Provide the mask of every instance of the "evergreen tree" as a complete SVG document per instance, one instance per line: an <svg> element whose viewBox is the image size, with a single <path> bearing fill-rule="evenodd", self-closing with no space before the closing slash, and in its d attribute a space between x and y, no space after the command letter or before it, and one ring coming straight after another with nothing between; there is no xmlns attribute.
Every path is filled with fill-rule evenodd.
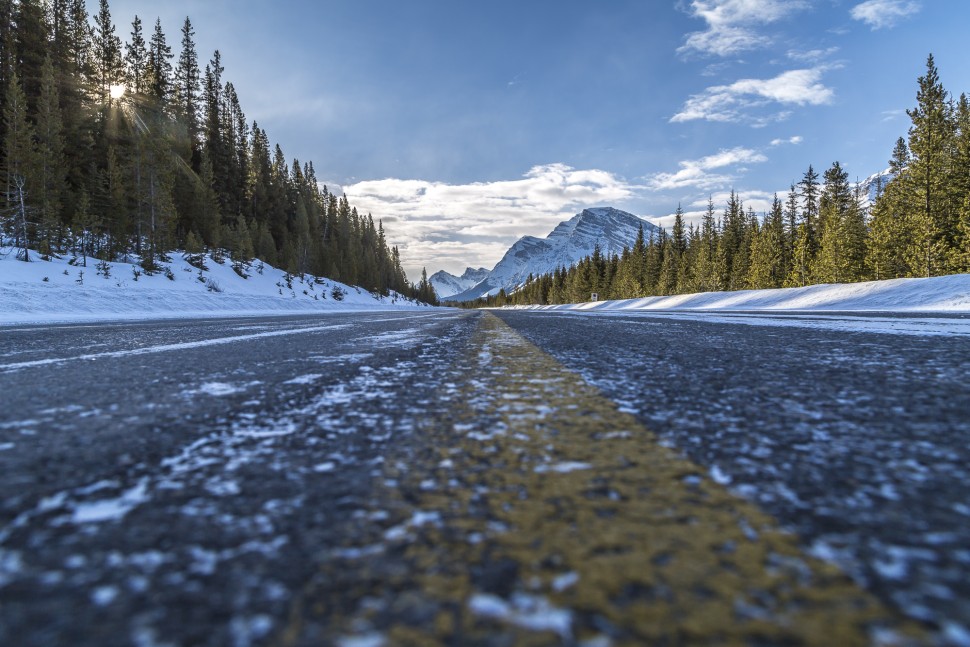
<svg viewBox="0 0 970 647"><path fill-rule="evenodd" d="M64 149L63 131L57 85L52 58L48 55L43 68L40 100L38 107L36 132L37 138L37 169L39 174L36 184L36 200L42 231L42 252L48 255L60 252L63 225L62 216L62 199L65 188L67 173Z"/></svg>
<svg viewBox="0 0 970 647"><path fill-rule="evenodd" d="M34 242L34 235L36 226L33 190L38 179L37 160L33 129L28 119L27 101L16 71L12 71L8 83L3 112L3 122L5 126L4 155L4 165L6 209L5 229L12 232L18 249L18 259L30 261L28 250Z"/></svg>
<svg viewBox="0 0 970 647"><path fill-rule="evenodd" d="M958 136L955 149L954 170L954 195L953 202L959 209L955 245L950 265L955 271L970 272L970 102L965 94L961 94L957 107L957 128Z"/></svg>
<svg viewBox="0 0 970 647"><path fill-rule="evenodd" d="M125 81L129 92L138 95L146 94L148 90L149 68L149 57L146 43L144 39L142 23L141 19L136 15L132 23L131 39L126 45L126 53L125 58L126 68Z"/></svg>
<svg viewBox="0 0 970 647"><path fill-rule="evenodd" d="M751 252L751 260L748 273L747 286L752 289L764 289L781 287L786 276L784 269L785 240L784 231L785 226L782 204L776 193L773 201L772 208L761 227L753 237Z"/></svg>
<svg viewBox="0 0 970 647"><path fill-rule="evenodd" d="M433 286L428 279L427 275L426 268L422 268L421 278L417 288L416 298L420 301L432 305L438 305L439 301ZM505 296L505 292L503 289L500 293L500 298L504 306Z"/></svg>
<svg viewBox="0 0 970 647"><path fill-rule="evenodd" d="M799 194L802 200L803 209L796 229L794 242L792 250L791 271L788 282L788 286L799 287L811 284L813 280L811 272L814 265L818 247L818 175L810 165L803 178L798 184Z"/></svg>
<svg viewBox="0 0 970 647"><path fill-rule="evenodd" d="M44 61L48 54L49 42L48 28L43 3L39 0L19 0L15 3L14 16L15 29L12 34L16 39L11 47L17 75L26 100L29 115L35 114L40 95L42 72Z"/></svg>
<svg viewBox="0 0 970 647"><path fill-rule="evenodd" d="M694 289L698 292L716 291L720 288L717 269L718 243L718 235L713 198L709 197L708 204L701 225L696 261Z"/></svg>
<svg viewBox="0 0 970 647"><path fill-rule="evenodd" d="M122 83L124 76L124 68L122 58L122 50L120 38L115 34L115 27L112 21L108 0L99 0L99 10L95 18L95 26L93 34L93 50L97 84L97 99L100 105L105 106L109 105L111 101L111 86Z"/></svg>
<svg viewBox="0 0 970 647"><path fill-rule="evenodd" d="M171 60L173 56L171 48L168 44L159 19L157 19L149 45L146 81L148 92L154 101L157 109L162 112L168 108L173 92Z"/></svg>
<svg viewBox="0 0 970 647"><path fill-rule="evenodd" d="M200 137L199 114L200 73L197 54L194 41L194 32L190 19L186 17L182 30L181 52L175 74L178 100L176 114L178 122L185 128L187 138L189 155L187 161L191 160L193 169L198 170Z"/></svg>
<svg viewBox="0 0 970 647"><path fill-rule="evenodd" d="M867 259L868 270L876 280L904 277L910 275L911 269L907 263L907 241L914 235L910 230L912 223L911 215L915 209L911 187L912 181L909 172L910 159L908 147L904 138L900 137L896 142L889 165L890 178L884 190L873 205Z"/></svg>
<svg viewBox="0 0 970 647"><path fill-rule="evenodd" d="M926 62L926 74L918 78L917 106L907 112L913 122L909 132L909 149L912 156L909 172L914 190L919 199L919 210L911 216L914 222L913 229L917 236L906 251L908 264L925 277L945 273L955 233L956 211L948 200L948 167L951 161L955 135L951 104L948 92L942 87L932 54Z"/></svg>
<svg viewBox="0 0 970 647"><path fill-rule="evenodd" d="M819 221L820 240L819 251L812 268L812 276L816 281L824 283L837 283L845 280L847 261L845 257L848 243L844 237L844 222L848 215L852 198L847 172L842 168L839 162L835 162L824 174L824 184L820 200Z"/></svg>

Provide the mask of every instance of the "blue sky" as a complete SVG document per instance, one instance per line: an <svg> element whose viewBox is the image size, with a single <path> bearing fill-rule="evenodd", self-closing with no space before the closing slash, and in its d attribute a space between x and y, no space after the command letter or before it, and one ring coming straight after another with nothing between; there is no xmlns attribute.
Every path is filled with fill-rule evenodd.
<svg viewBox="0 0 970 647"><path fill-rule="evenodd" d="M391 242L398 244L412 279L423 267L459 272L467 265L491 267L518 236L547 234L558 222L588 206L612 205L663 223L679 202L690 215L734 188L759 212L811 164L821 171L837 159L860 179L885 168L895 139L904 133L928 52L935 55L944 85L955 94L970 90L966 37L970 6L965 0L652 0L567 1L341 0L166 0L112 0L111 5L119 35L126 40L135 13L150 25L158 16L177 53L183 17L191 16L202 61L217 47L250 121L256 120L292 159L313 160L319 178L385 223Z"/></svg>

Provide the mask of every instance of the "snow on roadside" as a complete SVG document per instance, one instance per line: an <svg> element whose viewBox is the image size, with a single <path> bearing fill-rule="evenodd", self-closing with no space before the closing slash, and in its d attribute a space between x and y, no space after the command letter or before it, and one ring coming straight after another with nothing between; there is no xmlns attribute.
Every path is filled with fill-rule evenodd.
<svg viewBox="0 0 970 647"><path fill-rule="evenodd" d="M101 264L98 260L89 258L85 267L69 263L70 256L45 261L34 251L31 263L18 262L12 254L0 255L0 325L13 324L228 316L273 315L425 308L397 294L383 297L334 281L307 276L292 276L258 260L239 267L247 277L240 276L227 258L222 264L205 255L202 271L188 262L182 253L172 252L161 273L146 276L137 264L117 262Z"/></svg>
<svg viewBox="0 0 970 647"><path fill-rule="evenodd" d="M844 284L826 284L795 288L699 293L695 294L545 306L514 306L521 309L591 311L639 311L662 310L729 311L773 311L955 313L970 312L970 274L955 275L929 278L900 279Z"/></svg>

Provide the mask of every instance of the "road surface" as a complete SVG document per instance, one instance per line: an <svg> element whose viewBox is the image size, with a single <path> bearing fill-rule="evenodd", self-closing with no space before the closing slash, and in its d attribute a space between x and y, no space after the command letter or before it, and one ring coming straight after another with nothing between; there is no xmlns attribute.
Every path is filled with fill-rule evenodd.
<svg viewBox="0 0 970 647"><path fill-rule="evenodd" d="M919 322L901 321L907 335L859 331L861 325L783 326L676 317L444 311L11 328L0 330L0 645L614 644L673 643L824 644L970 644L970 506L967 495L970 421L970 335L921 333Z"/></svg>

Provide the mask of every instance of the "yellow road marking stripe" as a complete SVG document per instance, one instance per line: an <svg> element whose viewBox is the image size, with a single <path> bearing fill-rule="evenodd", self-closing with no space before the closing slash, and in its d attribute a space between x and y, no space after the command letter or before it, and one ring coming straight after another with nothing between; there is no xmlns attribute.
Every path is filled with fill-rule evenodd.
<svg viewBox="0 0 970 647"><path fill-rule="evenodd" d="M378 537L362 523L363 552L324 563L320 578L294 607L294 621L281 643L304 644L310 636L361 635L392 645L541 644L635 645L903 645L924 643L922 628L890 611L833 566L805 555L794 536L780 531L772 518L713 482L701 468L661 445L638 421L492 315L485 315L456 374L461 380L451 397L451 415L430 419L425 429L427 453L416 463L389 462L381 500L389 503L394 523Z"/></svg>

